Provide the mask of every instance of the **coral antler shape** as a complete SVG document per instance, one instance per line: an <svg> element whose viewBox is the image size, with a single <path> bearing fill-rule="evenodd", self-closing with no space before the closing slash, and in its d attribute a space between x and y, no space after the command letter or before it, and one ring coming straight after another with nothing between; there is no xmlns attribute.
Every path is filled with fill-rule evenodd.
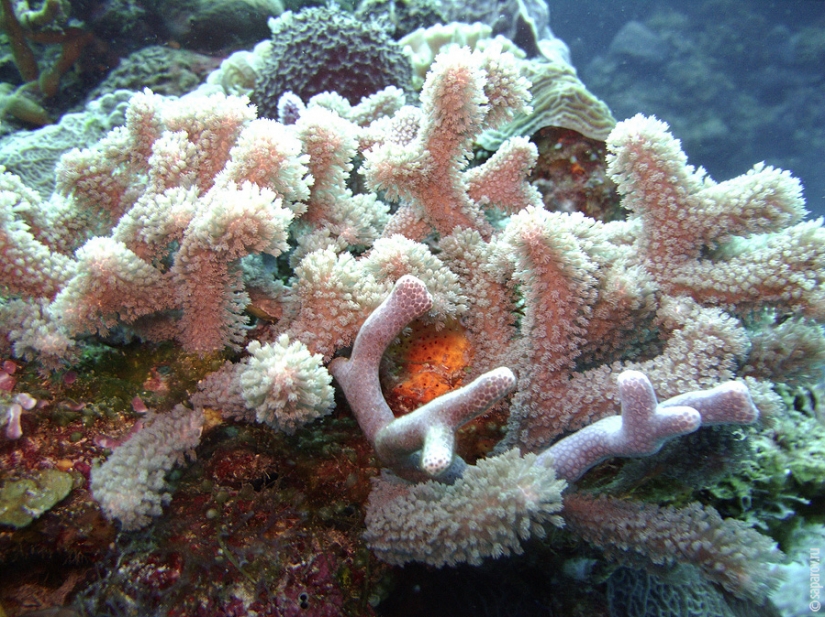
<svg viewBox="0 0 825 617"><path fill-rule="evenodd" d="M646 456L656 453L668 439L693 432L703 424L750 424L758 418L758 412L745 385L738 382L726 382L708 390L689 392L658 403L651 382L642 372L628 370L621 373L618 378L621 415L604 418L559 441L540 455L539 460L550 459L559 477L571 482L577 480L589 469L607 458Z"/></svg>
<svg viewBox="0 0 825 617"><path fill-rule="evenodd" d="M375 449L380 461L400 476L413 481L432 478L450 482L462 474L466 464L455 452L455 431L462 425L483 413L494 403L512 391L516 383L515 376L507 367L501 367L483 374L468 385L435 399L412 413L397 419L385 401L379 382L379 363L386 348L408 323L430 310L433 300L422 281L408 274L398 279L390 295L366 320L358 334L350 358L335 358L328 368L341 386L362 430Z"/></svg>

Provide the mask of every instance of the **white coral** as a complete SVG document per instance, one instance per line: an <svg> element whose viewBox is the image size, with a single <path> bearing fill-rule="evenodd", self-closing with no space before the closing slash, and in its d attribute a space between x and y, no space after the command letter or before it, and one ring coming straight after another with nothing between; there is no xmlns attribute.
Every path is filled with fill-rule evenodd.
<svg viewBox="0 0 825 617"><path fill-rule="evenodd" d="M564 524L556 514L562 507L561 494L566 482L556 479L552 468L534 464L537 457L531 453L523 457L514 449L496 457L483 460L471 467L452 486L435 481L412 485L386 474L376 479L370 496L366 518L367 530L365 537L371 548L383 561L399 565L415 559L438 567L465 562L477 566L486 557L498 557L523 551L520 542L532 536L544 537L542 523L549 522L557 526Z"/></svg>
<svg viewBox="0 0 825 617"><path fill-rule="evenodd" d="M198 410L192 411L178 404L171 413L153 416L143 428L114 450L112 454L104 463L93 468L91 475L91 491L107 518L119 520L124 530L134 530L146 526L153 517L162 515L162 507L171 500L171 491L165 475L177 464L182 464L186 456L193 457L193 450L199 442L204 420L202 412Z"/></svg>
<svg viewBox="0 0 825 617"><path fill-rule="evenodd" d="M304 344L298 341L291 342L288 335L282 334L275 343L262 345L257 341L251 342L247 348L250 354L238 371L243 397L247 407L254 410L258 421L290 434L302 425L330 412L334 405L334 391L331 385L332 378L322 364L322 355L312 354Z"/></svg>

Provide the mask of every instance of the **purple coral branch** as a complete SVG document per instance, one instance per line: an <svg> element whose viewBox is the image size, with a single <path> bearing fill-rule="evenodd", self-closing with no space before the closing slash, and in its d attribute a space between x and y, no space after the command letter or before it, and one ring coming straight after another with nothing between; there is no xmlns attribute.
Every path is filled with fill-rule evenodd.
<svg viewBox="0 0 825 617"><path fill-rule="evenodd" d="M688 392L668 399L660 404L660 407L667 407L686 406L697 410L701 416L701 422L703 426L719 424L749 424L755 422L758 418L759 413L752 400L747 387L743 382L730 381L721 384L711 389Z"/></svg>
<svg viewBox="0 0 825 617"><path fill-rule="evenodd" d="M390 295L367 319L358 334L350 358L335 358L328 368L339 383L365 435L384 464L406 479L416 481L433 478L449 482L462 475L466 464L455 453L455 432L459 427L486 411L491 405L515 389L515 377L510 369L503 367L487 372L466 386L435 399L412 413L397 419L385 401L380 385L378 371L381 358L386 348L408 323L427 312L433 301L423 282L407 274L399 279ZM642 372L627 370L617 377L622 414L604 418L559 441L539 455L535 465L553 466L558 477L573 482L598 463L610 457L634 457L655 454L668 439L696 431L702 424L750 424L759 416L745 384L730 381L707 390L689 392L658 403L650 380Z"/></svg>
<svg viewBox="0 0 825 617"><path fill-rule="evenodd" d="M330 363L329 370L341 386L362 430L383 463L401 476L414 481L433 478L449 482L461 475L466 464L455 453L455 431L462 425L483 413L494 403L512 391L516 382L512 372L504 367L486 373L464 387L433 400L409 415L396 419L383 397L378 376L379 363L386 348L408 323L427 312L432 306L432 297L421 280L408 274L398 279L391 293L364 323L357 336L350 358L337 358Z"/></svg>
<svg viewBox="0 0 825 617"><path fill-rule="evenodd" d="M559 441L540 455L537 464L552 464L558 476L571 482L577 480L589 469L605 459L616 456L625 457L646 456L656 453L668 439L693 432L703 424L750 424L758 418L758 410L754 405L746 386L738 382L726 382L708 390L689 392L658 403L651 383L643 373L636 371L624 371L618 376L619 395L621 403L621 415L604 418Z"/></svg>
<svg viewBox="0 0 825 617"><path fill-rule="evenodd" d="M515 386L515 377L509 368L500 367L483 374L466 386L438 397L411 413L393 421L378 432L374 445L379 458L392 467L411 465L417 467L430 477L438 477L444 480L453 479L462 475L465 465L460 457L455 456L455 433L458 428L487 411L489 407L513 390Z"/></svg>

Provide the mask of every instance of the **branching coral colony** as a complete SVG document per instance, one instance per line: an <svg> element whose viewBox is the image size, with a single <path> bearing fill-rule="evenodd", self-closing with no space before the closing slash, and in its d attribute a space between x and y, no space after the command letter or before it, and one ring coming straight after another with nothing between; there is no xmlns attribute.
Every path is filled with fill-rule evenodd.
<svg viewBox="0 0 825 617"><path fill-rule="evenodd" d="M367 508L367 541L379 557L393 564L416 560L441 566L522 551L521 540L563 523L611 556L642 556L657 564L690 563L735 594L761 602L780 554L767 537L698 503L679 509L586 494L574 484L590 467L609 457L648 456L670 439L716 423L748 424L783 412L770 380L814 370L823 346L825 235L820 221L805 221L800 184L787 173L761 164L734 180L718 183L692 167L663 122L640 116L621 122L609 136L609 170L630 213L626 221L602 223L578 214L547 212L525 178L538 154L528 139L512 137L484 164L470 167L473 140L529 105L529 88L512 56L493 48L483 51L455 50L436 59L423 87L420 107L405 106L400 92L390 88L352 107L331 94L314 97L290 126L259 118L242 97L191 95L175 101L146 92L132 98L126 123L93 148L64 155L58 169L58 190L46 204L8 172L0 178L2 325L15 354L51 366L73 358L84 336L120 328L150 340L173 339L195 353L245 345L249 355L207 377L187 408L155 417L92 473L92 489L106 514L130 530L146 524L168 498L162 474L197 444L204 407L289 432L332 410L332 373L386 471L376 482ZM475 350L466 385L397 420L382 396L377 367L387 345L415 318L440 325L460 319ZM495 404L510 408L506 434L495 455L469 466L455 454L456 428ZM244 309L252 297L279 318L261 340L248 341ZM368 188L400 203L393 215L375 193L353 194L347 180L359 151ZM284 285L268 273L266 255L276 256L291 246L292 277ZM334 357L351 345L350 357Z"/></svg>

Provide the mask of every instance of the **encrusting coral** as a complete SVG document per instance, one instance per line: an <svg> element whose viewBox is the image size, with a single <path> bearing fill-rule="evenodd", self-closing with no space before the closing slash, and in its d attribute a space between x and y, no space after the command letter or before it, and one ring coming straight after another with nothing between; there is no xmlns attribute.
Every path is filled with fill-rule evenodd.
<svg viewBox="0 0 825 617"><path fill-rule="evenodd" d="M58 192L46 203L6 173L0 198L0 284L8 302L0 308L5 333L18 354L54 364L75 351L85 335L119 330L153 340L173 339L194 353L247 347L247 356L204 379L192 400L194 417L205 407L291 433L332 408L331 372L386 472L377 480L367 508L367 541L390 564L418 560L441 566L522 551L521 541L544 532L543 523L561 525L570 499L569 526L614 557L644 556L654 563L692 562L737 595L763 601L778 553L772 543L742 524L726 522L709 506L670 507L625 502L615 495L593 498L577 484L583 473L607 457L652 455L668 440L715 423L747 424L784 413L771 382L782 379L781 362L770 352L789 336L813 349L825 349L821 328L825 237L820 221L805 222L799 183L788 174L760 164L740 178L717 184L690 166L664 123L639 116L618 124L608 139L610 172L630 213L626 220L603 223L583 215L545 211L537 192L525 179L536 159L536 148L524 137L509 138L484 164L471 166L473 141L529 105L529 87L512 56L493 45L483 51L458 50L436 58L422 90L421 107L401 106L391 91L357 121L335 112L334 95L290 106L291 125L258 118L244 98L220 95L167 100L145 91L132 99L126 123L90 150L69 152L60 163ZM383 397L379 376L384 349L413 318L434 326L461 323L474 353L463 386L396 420ZM456 453L456 428L492 405L509 411L505 435L491 457L468 465ZM164 486L137 487L135 514L105 510L129 527L143 524L163 498ZM278 321L257 327L252 341L244 310L252 292L267 301ZM95 485L108 486L141 470L103 463ZM160 449L162 461L136 462L155 471L180 459L180 448ZM821 368L821 353L795 359L796 374ZM594 498L605 504L606 524L582 515ZM357 192L351 172L358 153L369 192ZM757 547L745 578L737 552L745 545ZM639 520L657 527L653 536L626 532ZM400 202L390 219L384 199ZM275 275L289 261L290 274ZM792 314L796 328L782 327Z"/></svg>

